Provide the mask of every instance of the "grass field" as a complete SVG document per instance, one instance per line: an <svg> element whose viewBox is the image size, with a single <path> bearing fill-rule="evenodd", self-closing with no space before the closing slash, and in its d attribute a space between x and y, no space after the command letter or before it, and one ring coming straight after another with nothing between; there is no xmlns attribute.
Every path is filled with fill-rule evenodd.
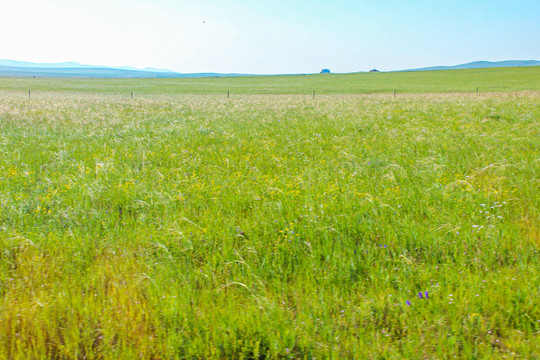
<svg viewBox="0 0 540 360"><path fill-rule="evenodd" d="M411 72L307 75L303 76L267 76L222 78L176 79L67 79L27 78L7 78L0 80L0 90L17 91L23 96L27 96L28 90L33 90L36 97L41 92L49 92L69 94L113 94L129 97L133 90L135 97L152 95L215 94L227 95L228 90L232 96L239 94L299 94L312 95L313 91L317 94L364 94L383 93L392 94L396 90L398 94L417 93L458 93L493 92L540 91L540 66L531 67Z"/></svg>
<svg viewBox="0 0 540 360"><path fill-rule="evenodd" d="M172 87L163 86L170 80L82 80L0 79L0 359L263 359L267 358L332 359L483 359L506 358L535 359L540 358L539 191L540 115L539 68L491 70L494 79L481 78L499 93L469 93L483 70L465 71L452 81L446 72L354 75L330 77L264 78L276 87L258 87L259 79L174 80ZM383 93L400 83L409 85L410 95L358 94L378 87L387 80ZM317 80L330 82L313 101L308 90ZM39 92L29 100L21 92L31 84ZM236 83L236 94L227 99L222 92ZM132 100L125 96L132 88L143 95ZM297 94L276 95L288 89Z"/></svg>

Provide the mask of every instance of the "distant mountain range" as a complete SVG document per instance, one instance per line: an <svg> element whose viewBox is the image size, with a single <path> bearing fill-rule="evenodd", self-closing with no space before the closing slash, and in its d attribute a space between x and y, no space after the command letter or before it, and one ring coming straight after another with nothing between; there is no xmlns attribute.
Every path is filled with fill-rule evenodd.
<svg viewBox="0 0 540 360"><path fill-rule="evenodd" d="M486 68L505 67L517 67L536 66L540 66L540 61L532 60L510 60L508 61L501 61L497 62L481 61L472 62L453 66L437 66L421 68L413 69L407 71L428 71L447 70L470 69Z"/></svg>
<svg viewBox="0 0 540 360"><path fill-rule="evenodd" d="M80 64L75 62L47 63L37 63L9 60L0 60L0 77L50 77L67 78L72 77L95 78L175 78L220 77L239 76L248 74L238 74L234 73L230 74L214 73L180 73L168 70L149 68L139 69L131 67L112 67Z"/></svg>
<svg viewBox="0 0 540 360"><path fill-rule="evenodd" d="M96 68L100 69L109 68L138 71L153 72L170 73L174 73L173 71L169 70L150 68L139 69L137 68L124 66L112 67L106 66L86 65L75 62L48 63L37 63L21 61L8 60L4 60L0 59L0 66L22 67L27 68Z"/></svg>
<svg viewBox="0 0 540 360"><path fill-rule="evenodd" d="M0 59L0 77L42 77L65 78L166 78L190 78L213 77L252 76L252 74L248 74L232 73L228 74L218 73L180 73L168 70L149 68L139 69L125 66L113 67L81 64L74 62L48 63L38 63ZM437 66L405 70L406 71L425 71L448 70L502 67L540 66L540 61L532 60L513 60L496 62L482 61L473 62L454 66Z"/></svg>

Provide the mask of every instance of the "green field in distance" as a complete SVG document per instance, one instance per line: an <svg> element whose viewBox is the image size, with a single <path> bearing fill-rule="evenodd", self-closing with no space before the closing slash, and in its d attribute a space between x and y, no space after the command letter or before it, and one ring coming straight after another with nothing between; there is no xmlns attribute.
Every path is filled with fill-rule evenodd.
<svg viewBox="0 0 540 360"><path fill-rule="evenodd" d="M0 80L0 90L51 92L97 93L112 94L130 94L132 90L135 95L215 94L224 94L228 91L232 94L312 94L314 90L318 94L346 94L393 93L395 89L398 93L455 93L486 92L510 92L532 90L540 90L540 66L526 67L436 71L371 73L295 75L234 77L226 78L128 79L72 79L50 78L4 78Z"/></svg>

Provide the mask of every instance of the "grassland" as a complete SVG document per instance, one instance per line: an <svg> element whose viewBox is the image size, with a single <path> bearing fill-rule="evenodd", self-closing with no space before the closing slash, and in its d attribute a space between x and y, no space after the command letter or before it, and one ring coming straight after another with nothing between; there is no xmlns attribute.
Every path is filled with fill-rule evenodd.
<svg viewBox="0 0 540 360"><path fill-rule="evenodd" d="M415 94L392 97L387 94L347 95L335 86L333 95L235 95L228 99L221 93L180 94L166 86L157 97L158 83L134 81L149 94L127 100L123 81L10 79L2 82L0 111L0 359L150 359L379 358L478 359L511 358L534 359L540 357L539 198L540 93L536 91L490 94ZM34 80L46 85L36 97L28 100L19 91ZM526 76L498 86L524 88L531 78ZM312 86L297 80L302 91ZM247 78L244 89L254 86Z"/></svg>
<svg viewBox="0 0 540 360"><path fill-rule="evenodd" d="M338 74L322 74L299 76L267 76L220 78L179 79L88 79L8 78L0 80L0 90L19 91L22 96L27 95L28 90L34 91L36 96L41 92L49 92L69 94L101 94L130 96L132 90L136 97L153 95L214 94L224 95L229 91L233 96L239 94L302 94L311 95L314 90L317 94L365 94L382 93L393 94L395 89L398 94L417 93L458 93L493 92L540 91L540 66L529 67L413 72Z"/></svg>

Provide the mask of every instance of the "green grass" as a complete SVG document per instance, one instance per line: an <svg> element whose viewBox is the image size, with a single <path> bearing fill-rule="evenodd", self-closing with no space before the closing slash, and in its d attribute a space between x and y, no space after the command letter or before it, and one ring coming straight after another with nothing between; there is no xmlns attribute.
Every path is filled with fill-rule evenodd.
<svg viewBox="0 0 540 360"><path fill-rule="evenodd" d="M384 93L392 94L396 89L398 94L411 93L462 93L483 92L540 91L540 66L526 67L437 71L381 73L373 73L278 76L237 77L229 78L171 79L87 79L5 78L0 81L0 90L20 91L22 96L26 96L29 89L34 91L36 97L41 92L122 94L128 98L132 90L136 97L143 95L217 94L225 95L229 90L232 95L243 94L302 94L311 95L314 91L318 94L351 94Z"/></svg>
<svg viewBox="0 0 540 360"><path fill-rule="evenodd" d="M325 358L446 359L539 358L539 215L540 93L488 94L422 94L393 97L386 95L320 95L314 101L305 95L237 95L228 99L221 95L166 95L180 89L161 89L160 97L147 96L133 100L90 92L126 93L121 84L135 84L151 93L161 81L58 80L60 93L51 92L56 81L37 79L47 90L28 101L17 91L34 80L4 79L0 110L0 359L204 359ZM227 85L238 81L242 89L252 89L254 79L225 79ZM429 291L429 299L420 299L417 293ZM330 80L337 93L339 76ZM78 85L85 94L73 93Z"/></svg>

